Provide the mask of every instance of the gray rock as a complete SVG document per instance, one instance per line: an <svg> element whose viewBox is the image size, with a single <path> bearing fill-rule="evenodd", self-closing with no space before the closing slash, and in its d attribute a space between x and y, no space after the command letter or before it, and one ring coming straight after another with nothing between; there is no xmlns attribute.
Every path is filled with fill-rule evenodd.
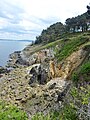
<svg viewBox="0 0 90 120"><path fill-rule="evenodd" d="M3 74L8 72L10 71L5 68L0 66L0 74Z"/></svg>
<svg viewBox="0 0 90 120"><path fill-rule="evenodd" d="M32 67L32 68L29 73L29 74L33 74L32 75L30 79L29 84L36 83L41 84L45 84L47 82L48 74L44 68L42 68L42 66L37 64L36 66Z"/></svg>

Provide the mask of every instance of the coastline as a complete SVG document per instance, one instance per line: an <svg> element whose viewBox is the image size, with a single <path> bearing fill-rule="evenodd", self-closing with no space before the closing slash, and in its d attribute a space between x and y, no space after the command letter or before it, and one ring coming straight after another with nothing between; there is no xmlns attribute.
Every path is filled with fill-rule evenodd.
<svg viewBox="0 0 90 120"><path fill-rule="evenodd" d="M2 77L9 72L10 72L15 68L21 66L19 63L17 66L17 62L19 59L19 62L21 58L20 54L26 47L30 45L31 41L32 40L23 41L25 40L20 41L19 39L19 42L22 42L20 43L24 42L28 42L27 46L25 46L22 50L18 51L16 50L12 53L9 54L8 59L9 60L7 60L5 65L1 65L0 68L0 79ZM0 39L0 41L5 42L6 40L7 42L10 41L9 42L13 40L8 40L6 39L7 40ZM12 42L18 42L18 40L17 41L15 40ZM22 62L22 67L24 65ZM3 40L4 41L2 41L2 40ZM29 42L30 42L30 43L29 44Z"/></svg>
<svg viewBox="0 0 90 120"><path fill-rule="evenodd" d="M89 60L90 44L90 40L88 36L87 38L83 44L77 45L77 49L73 51L65 58L61 61L57 63L57 59L55 55L56 50L63 50L58 44L58 42L60 46L62 41L64 43L66 42L60 40L49 44L44 46L42 45L34 45L32 46L30 45L26 47L21 51L15 51L14 53L10 54L10 61L9 67L11 66L13 69L0 78L1 82L0 87L0 99L18 107L19 108L24 110L27 114L30 120L32 116L36 114L38 112L43 112L41 113L45 115L47 114L51 111L56 111L60 110L63 104L63 102L67 94L69 89L72 84L72 82L70 79L72 72L73 71L79 67L85 60ZM74 42L74 37L71 41ZM78 36L77 38L76 40L78 40ZM67 42L66 43L68 46Z"/></svg>
<svg viewBox="0 0 90 120"><path fill-rule="evenodd" d="M7 66L7 62L10 58L10 56L9 58L10 54L14 53L16 51L23 51L21 50L26 49L24 48L31 44L31 42L25 41L17 41L19 40L15 41L17 40L13 41L14 40L10 41L12 40L8 41L10 40L4 41L5 40L0 40L0 52L1 50L0 55L0 66L5 67L6 64Z"/></svg>

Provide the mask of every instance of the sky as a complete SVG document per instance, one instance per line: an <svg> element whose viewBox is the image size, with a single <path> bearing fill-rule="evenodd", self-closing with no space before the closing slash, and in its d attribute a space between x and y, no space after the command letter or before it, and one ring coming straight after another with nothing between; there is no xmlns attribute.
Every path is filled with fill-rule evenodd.
<svg viewBox="0 0 90 120"><path fill-rule="evenodd" d="M90 0L0 0L0 39L7 39L22 40L20 39L27 40L35 40L36 36L39 36L41 33L43 29L45 29L51 25L57 22L61 22L64 24L66 19L72 17L74 17L83 13L87 11L87 10L86 6L89 5L90 1Z"/></svg>

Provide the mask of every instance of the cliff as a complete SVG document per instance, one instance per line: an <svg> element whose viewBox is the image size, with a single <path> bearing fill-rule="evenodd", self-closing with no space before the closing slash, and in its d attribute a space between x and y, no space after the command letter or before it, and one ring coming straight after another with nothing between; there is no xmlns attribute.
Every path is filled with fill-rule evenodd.
<svg viewBox="0 0 90 120"><path fill-rule="evenodd" d="M0 79L0 100L2 100L19 107L19 108L25 110L28 115L29 119L38 112L42 112L45 115L52 111L60 111L66 102L65 101L70 94L69 93L74 83L73 81L72 83L72 75L73 75L75 71L80 71L79 69L82 65L86 63L90 64L90 35L89 31L84 33L77 33L65 36L64 38L44 45L43 44L37 45L30 45L26 47L23 51L14 53L10 55L11 60L9 62L9 66L14 67L14 69L7 73L3 75ZM89 85L89 80L84 80L84 76L82 76L83 82L83 86L87 84ZM81 82L78 78L78 83L76 83L76 86L80 87L81 86ZM88 77L90 74L90 68L87 69L89 69L87 75ZM82 73L78 72L80 76L80 80L81 78L81 74ZM73 80L75 81L75 75ZM89 96L90 98L90 93ZM88 112L89 108L87 111Z"/></svg>

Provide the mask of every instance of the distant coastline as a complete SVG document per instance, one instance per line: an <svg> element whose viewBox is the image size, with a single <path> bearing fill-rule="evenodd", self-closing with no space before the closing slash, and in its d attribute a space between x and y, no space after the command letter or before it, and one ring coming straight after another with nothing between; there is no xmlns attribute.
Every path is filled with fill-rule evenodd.
<svg viewBox="0 0 90 120"><path fill-rule="evenodd" d="M15 52L16 51L20 51L24 49L24 48L32 43L32 40L13 40L9 39L11 40L7 39L0 39L0 66L3 66L7 65L7 61L9 60L9 56L10 54Z"/></svg>
<svg viewBox="0 0 90 120"><path fill-rule="evenodd" d="M25 41L28 42L33 42L33 40L17 40L5 39L0 39L0 41L14 41L25 42Z"/></svg>

